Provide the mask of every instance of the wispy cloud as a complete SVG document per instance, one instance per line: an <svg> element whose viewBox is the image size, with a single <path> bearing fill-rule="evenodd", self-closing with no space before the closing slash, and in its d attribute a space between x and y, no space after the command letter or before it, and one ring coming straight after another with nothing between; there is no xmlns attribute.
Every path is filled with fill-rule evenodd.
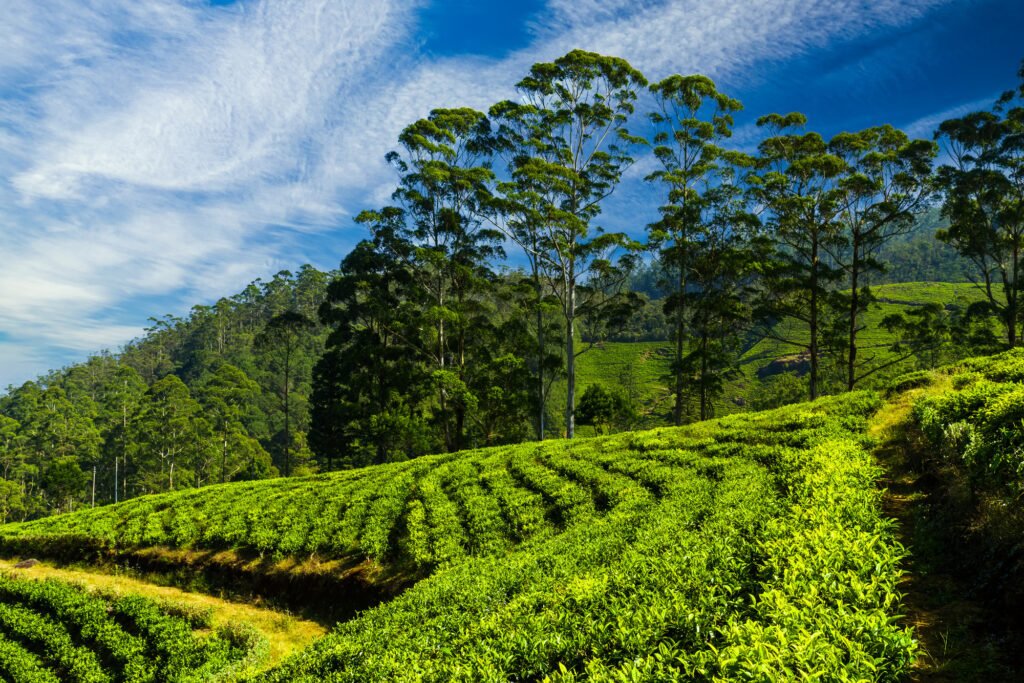
<svg viewBox="0 0 1024 683"><path fill-rule="evenodd" d="M989 109L994 105L1000 93L994 93L990 96L964 103L950 108L921 117L904 125L903 129L910 137L917 138L932 139L935 131L941 123L947 120L963 116L969 113Z"/></svg>

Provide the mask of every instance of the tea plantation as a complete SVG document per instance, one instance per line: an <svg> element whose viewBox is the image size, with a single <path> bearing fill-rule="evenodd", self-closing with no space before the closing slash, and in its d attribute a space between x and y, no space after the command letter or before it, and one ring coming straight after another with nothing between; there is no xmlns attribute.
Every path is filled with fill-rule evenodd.
<svg viewBox="0 0 1024 683"><path fill-rule="evenodd" d="M234 680L254 670L266 655L267 641L256 630L243 624L209 633L209 624L203 612L181 612L137 596L104 596L64 582L19 580L9 576L0 576L0 670L10 681L69 682L97 683L117 681L198 681Z"/></svg>
<svg viewBox="0 0 1024 683"><path fill-rule="evenodd" d="M259 644L227 635L193 638L187 621L144 601L111 601L77 588L7 576L0 585L5 601L0 620L0 673L12 680L206 680L252 678L269 681L704 680L896 680L909 667L917 647L910 632L897 624L901 551L879 509L878 471L866 449L865 419L882 404L877 395L860 392L763 413L747 413L687 427L465 452L310 478L244 483L142 498L112 506L0 528L3 554L66 558L77 547L79 559L126 554L154 547L260 553L279 558L347 558L378 568L383 576L404 576L408 589L387 602L352 616L304 651L267 671L251 672Z"/></svg>

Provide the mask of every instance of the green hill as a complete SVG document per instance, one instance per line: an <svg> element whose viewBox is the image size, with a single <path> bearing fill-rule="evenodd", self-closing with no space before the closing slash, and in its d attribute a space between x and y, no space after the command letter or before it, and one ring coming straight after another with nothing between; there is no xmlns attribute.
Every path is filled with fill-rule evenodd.
<svg viewBox="0 0 1024 683"><path fill-rule="evenodd" d="M862 356L880 365L893 359L894 355L889 349L895 339L881 324L886 316L929 304L936 304L964 309L971 304L985 299L984 291L972 283L922 282L879 285L871 290L878 301L871 306L862 319L863 330L858 335ZM763 374L770 364L777 359L792 357L797 347L768 338L760 340L741 357L740 365L744 378L748 384ZM777 336L803 341L806 337L806 332L797 328L793 322L784 321L777 326ZM894 376L906 371L911 363L887 368L885 376Z"/></svg>
<svg viewBox="0 0 1024 683"><path fill-rule="evenodd" d="M0 528L3 553L136 559L157 548L188 563L206 551L259 552L284 560L345 559L345 572L358 563L362 584L349 584L348 591L372 591L375 583L406 588L375 608L350 615L315 645L263 674L265 680L628 680L693 676L742 678L768 671L831 678L895 677L909 665L915 648L908 632L896 624L899 550L879 512L874 468L864 447L865 418L880 405L874 395L858 393L764 413L739 415L688 427L473 451L297 480L240 483L141 498L113 506ZM43 667L57 666L42 650L34 653ZM337 593L332 598L343 603L353 596ZM123 676L115 662L108 673Z"/></svg>
<svg viewBox="0 0 1024 683"><path fill-rule="evenodd" d="M668 386L672 351L670 342L608 342L596 346L579 357L576 394L580 396L591 383L610 387L627 387L639 407L640 417L635 426L649 426L666 421L671 402ZM962 309L985 298L984 292L972 283L930 282L910 282L880 285L872 289L877 301L863 318L864 329L859 335L862 359L867 358L881 366L897 357L890 349L895 339L880 323L888 315L906 312L927 303ZM799 366L798 348L766 337L758 341L745 351L739 361L739 375L728 382L722 397L715 405L717 415L726 415L746 409L764 377ZM916 368L914 360L909 359L886 368L869 382L868 386L883 386L888 379ZM791 322L785 320L777 326L778 335L802 341L807 334ZM552 408L565 404L564 384L556 384L552 392ZM581 433L592 434L592 429L583 426Z"/></svg>

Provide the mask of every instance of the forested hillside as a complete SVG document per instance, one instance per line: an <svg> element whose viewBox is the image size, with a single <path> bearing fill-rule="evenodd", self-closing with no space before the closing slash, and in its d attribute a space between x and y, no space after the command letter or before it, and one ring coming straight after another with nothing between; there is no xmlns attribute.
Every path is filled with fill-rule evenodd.
<svg viewBox="0 0 1024 683"><path fill-rule="evenodd" d="M937 143L910 137L886 123L824 139L799 112L763 115L756 153L731 146L734 115L743 106L702 75L670 75L653 83L623 59L576 50L550 63L535 64L518 84L518 99L495 103L486 113L465 108L439 109L405 127L388 157L397 185L387 205L361 212L354 223L364 236L330 273L303 265L180 317L154 318L145 335L115 354L103 354L11 389L0 399L0 520L19 521L159 493L234 481L308 475L479 447L672 424L876 386L901 372L1017 345L1022 322L1018 278L1021 271L1020 90L1008 92L989 110L944 122L935 134L952 156L936 169ZM603 206L639 160L653 168L644 179L660 194L659 217L641 236L601 228ZM894 284L889 281L922 276L941 283Z"/></svg>

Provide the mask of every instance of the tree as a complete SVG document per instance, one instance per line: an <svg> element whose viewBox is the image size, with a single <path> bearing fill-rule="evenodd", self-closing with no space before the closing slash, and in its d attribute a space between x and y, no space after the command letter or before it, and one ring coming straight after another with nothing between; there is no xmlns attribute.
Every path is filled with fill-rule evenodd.
<svg viewBox="0 0 1024 683"><path fill-rule="evenodd" d="M506 159L506 178L496 184L496 193L489 198L487 215L506 237L518 246L527 260L528 270L533 297L528 314L533 318L532 365L535 411L535 433L538 440L543 440L547 433L546 414L550 388L563 366L561 355L555 345L555 352L549 352L549 343L557 331L550 329L551 313L559 307L546 283L550 277L550 262L545 256L544 246L545 226L549 209L557 200L555 189L542 175L535 172L535 155L541 152L532 137L538 116L536 108L505 100L493 106L488 113L497 126L489 140L492 150Z"/></svg>
<svg viewBox="0 0 1024 683"><path fill-rule="evenodd" d="M858 382L892 363L871 366L872 357L858 362L857 334L863 329L862 317L873 300L870 289L864 282L867 274L884 271L884 264L875 258L886 243L914 228L917 216L930 194L931 165L937 151L936 144L923 140L912 140L904 133L887 124L859 132L838 134L829 141L829 150L844 160L847 170L839 185L846 194L841 221L846 236L832 255L847 274L849 289L846 305L846 389L853 390Z"/></svg>
<svg viewBox="0 0 1024 683"><path fill-rule="evenodd" d="M1018 324L1021 320L1022 259L1024 255L1024 65L1020 72L1022 84L1017 92L1009 91L999 98L992 110L970 113L960 118L943 121L936 132L936 138L943 140L952 163L941 166L936 173L936 182L943 194L942 213L951 222L948 228L938 233L940 239L954 246L958 252L974 264L979 285L983 288L991 309L1002 320L1008 345L1013 348L1019 344Z"/></svg>
<svg viewBox="0 0 1024 683"><path fill-rule="evenodd" d="M599 384L592 384L587 387L582 396L578 408L579 423L593 425L599 434L604 434L613 426L625 426L636 418L636 413L624 391L613 391Z"/></svg>
<svg viewBox="0 0 1024 683"><path fill-rule="evenodd" d="M5 524L10 518L19 518L24 519L26 509L24 492L21 483L12 480L0 479L0 524Z"/></svg>
<svg viewBox="0 0 1024 683"><path fill-rule="evenodd" d="M306 357L299 357L306 337L306 332L316 325L304 315L295 311L286 311L271 318L255 340L257 348L266 351L270 360L271 370L275 370L280 374L276 393L279 399L284 419L284 476L291 476L291 456L293 445L291 426L294 365L298 361L305 361ZM310 367L304 364L303 371L308 372Z"/></svg>
<svg viewBox="0 0 1024 683"><path fill-rule="evenodd" d="M202 418L200 405L192 396L187 386L176 375L169 375L151 385L145 396L145 407L133 425L130 439L132 456L136 466L136 482L143 492L148 493L175 489L175 480L181 488L191 483L192 467L199 458L201 449L207 447L202 437L209 427Z"/></svg>
<svg viewBox="0 0 1024 683"><path fill-rule="evenodd" d="M198 394L204 413L211 424L218 445L219 461L219 478L222 483L232 480L238 474L248 469L250 477L255 477L256 473L270 471L270 457L257 440L249 435L245 425L245 420L259 394L259 386L239 369L227 363L222 363L212 375L199 387Z"/></svg>
<svg viewBox="0 0 1024 683"><path fill-rule="evenodd" d="M819 134L789 132L806 124L806 117L798 113L784 115L773 114L759 118L757 124L771 132L771 136L760 143L757 172L750 177L754 199L766 211L768 232L775 244L773 259L765 270L759 308L760 318L768 321L767 336L787 344L805 349L809 360L809 398L814 399L820 394L821 338L830 302L830 288L841 276L841 270L827 258L829 249L836 249L842 242L839 219L846 208L846 195L840 183L848 169L843 159L830 152L826 143ZM807 335L790 335L773 324L786 318L796 321L807 330Z"/></svg>
<svg viewBox="0 0 1024 683"><path fill-rule="evenodd" d="M714 400L722 394L726 381L735 375L737 362L742 353L741 345L751 317L750 298L755 280L761 269L761 254L767 250L758 219L747 210L745 191L734 182L737 169L722 169L719 183L706 189L702 198L704 218L700 224L687 259L688 287L681 295L681 305L690 311L691 349L681 360L683 373L692 378L697 393L700 420L710 419L714 412Z"/></svg>
<svg viewBox="0 0 1024 683"><path fill-rule="evenodd" d="M671 277L663 282L669 293L665 300L665 312L673 322L674 355L672 368L674 401L673 420L677 426L683 423L685 394L684 379L688 337L687 298L692 258L712 213L714 190L723 180L730 155L719 145L730 136L733 123L732 113L742 108L739 101L720 93L711 79L701 75L674 75L650 86L656 102L656 110L648 114L656 130L653 139L653 154L662 167L647 176L647 180L662 183L667 191L667 202L660 208L661 219L648 227L650 245L658 250L662 272Z"/></svg>
<svg viewBox="0 0 1024 683"><path fill-rule="evenodd" d="M108 416L104 443L105 449L111 453L114 465L112 475L112 490L114 502L127 497L127 484L129 425L141 408L142 400L147 388L141 376L130 366L119 364L109 382L104 389L101 399L104 414Z"/></svg>
<svg viewBox="0 0 1024 683"><path fill-rule="evenodd" d="M23 439L19 433L21 425L17 420L0 414L0 478L8 480L15 476L24 464L25 460L25 455L22 444Z"/></svg>
<svg viewBox="0 0 1024 683"><path fill-rule="evenodd" d="M54 499L58 510L63 506L68 513L73 510L75 499L83 494L84 489L90 477L80 468L77 458L70 456L58 456L49 461L42 473L41 485L50 497Z"/></svg>
<svg viewBox="0 0 1024 683"><path fill-rule="evenodd" d="M987 310L974 304L965 309L933 303L919 305L904 312L887 315L881 324L894 338L889 350L898 355L897 361L915 358L919 368L932 369L967 356L996 353L1000 342L991 327Z"/></svg>
<svg viewBox="0 0 1024 683"><path fill-rule="evenodd" d="M542 271L559 302L565 325L565 353L567 392L565 430L567 438L572 438L575 430L576 342L578 318L585 315L597 316L609 302L607 287L582 288L590 278L603 278L606 282L622 271L609 258L615 250L633 245L623 233L607 234L592 225L607 197L612 193L632 160L627 147L643 141L629 134L625 126L634 109L639 89L646 85L646 78L624 60L576 49L551 63L537 63L517 85L524 102L503 102L491 111L496 117L530 133L520 138L515 154L514 181L525 189L510 196L513 203L526 203L517 212L527 221L540 227L537 255L545 262Z"/></svg>
<svg viewBox="0 0 1024 683"><path fill-rule="evenodd" d="M435 414L446 450L452 451L464 448L468 409L475 400L467 386L467 369L474 352L473 323L480 306L480 297L493 277L488 264L492 258L502 255L499 232L482 227L482 212L493 173L487 164L489 123L485 115L471 109L439 109L404 129L400 136L401 152L392 151L387 158L400 174L400 184L393 197L404 210L399 236L413 245L409 271L419 285L409 293L424 296L420 309L423 333L410 350L417 351L432 364L438 403Z"/></svg>
<svg viewBox="0 0 1024 683"><path fill-rule="evenodd" d="M408 263L410 245L399 237L404 219L402 210L392 207L378 212L362 214L359 220L369 224L373 240L362 240L342 262L340 274L330 285L320 313L322 323L331 330L325 352L314 371L310 444L327 472L340 463L350 467L401 459L429 451L433 445L423 437L426 426L421 407L430 388L428 371L418 354L411 353L408 340L418 333L413 325L417 317L409 310L408 289L415 285Z"/></svg>

